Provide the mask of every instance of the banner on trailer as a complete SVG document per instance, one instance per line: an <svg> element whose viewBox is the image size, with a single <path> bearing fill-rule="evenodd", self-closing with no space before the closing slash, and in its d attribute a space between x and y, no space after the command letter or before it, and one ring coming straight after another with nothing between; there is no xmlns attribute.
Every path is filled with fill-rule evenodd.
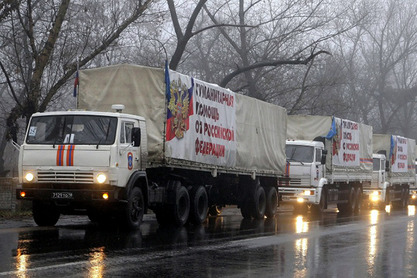
<svg viewBox="0 0 417 278"><path fill-rule="evenodd" d="M333 148L332 155L333 155L332 160L334 165L351 167L360 166L360 141L359 124L355 122L347 120L341 119L336 118L336 130L335 134L332 139Z"/></svg>
<svg viewBox="0 0 417 278"><path fill-rule="evenodd" d="M222 166L233 167L236 165L236 115L235 94L231 91L220 87L216 85L206 83L170 70L167 85L167 115L166 136L167 154L172 158L189 160L204 163Z"/></svg>
<svg viewBox="0 0 417 278"><path fill-rule="evenodd" d="M407 172L408 170L408 152L407 139L403 137L397 136L391 136L391 148L390 152L391 162L392 172Z"/></svg>

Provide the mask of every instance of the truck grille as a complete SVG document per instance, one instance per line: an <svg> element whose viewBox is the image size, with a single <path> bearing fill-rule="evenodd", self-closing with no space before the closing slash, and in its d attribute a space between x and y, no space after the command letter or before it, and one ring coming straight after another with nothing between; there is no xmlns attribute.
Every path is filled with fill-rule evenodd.
<svg viewBox="0 0 417 278"><path fill-rule="evenodd" d="M79 183L94 183L94 176L92 172L65 172L43 171L39 171L38 174L38 182L61 183L72 183L70 182Z"/></svg>
<svg viewBox="0 0 417 278"><path fill-rule="evenodd" d="M283 178L279 180L279 186L288 186L295 187L306 186L308 187L312 185L310 185L310 181L309 179L293 178Z"/></svg>

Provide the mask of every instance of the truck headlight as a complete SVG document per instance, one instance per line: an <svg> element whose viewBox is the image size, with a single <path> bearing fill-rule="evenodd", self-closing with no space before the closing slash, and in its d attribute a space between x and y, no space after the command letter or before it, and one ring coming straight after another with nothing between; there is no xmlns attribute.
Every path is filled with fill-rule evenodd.
<svg viewBox="0 0 417 278"><path fill-rule="evenodd" d="M381 193L378 191L373 191L371 195L371 201L375 202L379 201L380 197L379 196Z"/></svg>
<svg viewBox="0 0 417 278"><path fill-rule="evenodd" d="M31 182L33 181L35 176L34 175L33 173L29 172L24 176L24 177L27 182Z"/></svg>
<svg viewBox="0 0 417 278"><path fill-rule="evenodd" d="M107 179L106 175L103 173L99 173L96 177L96 179L98 183L103 184Z"/></svg>
<svg viewBox="0 0 417 278"><path fill-rule="evenodd" d="M303 193L303 195L314 195L314 191L308 190L304 190Z"/></svg>

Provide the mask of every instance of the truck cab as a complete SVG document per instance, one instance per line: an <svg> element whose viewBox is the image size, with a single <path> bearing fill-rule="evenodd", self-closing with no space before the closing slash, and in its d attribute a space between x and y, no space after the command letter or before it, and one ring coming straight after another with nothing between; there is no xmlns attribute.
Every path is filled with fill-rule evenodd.
<svg viewBox="0 0 417 278"><path fill-rule="evenodd" d="M367 201L369 206L378 206L382 208L386 207L385 206L386 194L387 193L386 189L388 185L386 179L387 179L386 166L387 161L385 154L373 154L373 169L372 180L370 186L364 186L363 190L364 196L364 201Z"/></svg>
<svg viewBox="0 0 417 278"><path fill-rule="evenodd" d="M142 117L116 112L101 112L68 111L64 112L55 112L35 113L32 117L29 124L24 142L20 149L19 162L19 180L20 186L16 193L18 199L33 200L33 216L36 223L41 226L53 225L58 221L60 214L88 214L90 219L107 218L106 209L111 206L120 208L118 216L126 220L127 225L138 226L146 209L147 191L146 183L142 184L132 197L133 180L137 180L137 176L144 176L146 157L146 128L145 121ZM132 212L132 207L138 211Z"/></svg>
<svg viewBox="0 0 417 278"><path fill-rule="evenodd" d="M416 189L417 185L417 161L415 161L415 166L416 176L415 174L416 179L414 188L410 188L410 204L415 205L417 204L417 187Z"/></svg>
<svg viewBox="0 0 417 278"><path fill-rule="evenodd" d="M324 177L325 173L325 154L323 142L302 140L287 140L286 145L286 150L287 164L285 177L280 180L279 187L279 191L282 201L291 203L296 205L300 203L311 204L319 204L320 200L320 195L323 184L327 182Z"/></svg>

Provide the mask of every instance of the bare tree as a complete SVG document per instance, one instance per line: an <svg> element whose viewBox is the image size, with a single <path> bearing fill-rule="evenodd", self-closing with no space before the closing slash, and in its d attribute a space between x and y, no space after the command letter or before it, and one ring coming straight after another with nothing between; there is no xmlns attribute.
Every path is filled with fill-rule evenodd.
<svg viewBox="0 0 417 278"><path fill-rule="evenodd" d="M125 29L140 18L149 7L153 0L119 2L113 1L104 7L100 1L92 0L71 3L71 0L51 1L36 1L28 0L24 2L15 1L18 5L15 9L10 10L10 20L2 22L2 29L8 31L1 34L2 41L6 42L2 47L0 53L1 77L7 85L8 92L13 102L12 106L7 117L7 129L0 144L0 154L3 154L5 141L11 138L16 140L19 129L18 119L22 117L27 121L34 112L45 111L67 82L72 79L77 68L77 60L80 56L79 63L80 67L92 62L96 57L117 40ZM0 160L0 171L3 166L2 160ZM47 14L50 18L44 18Z"/></svg>
<svg viewBox="0 0 417 278"><path fill-rule="evenodd" d="M410 108L410 104L415 102L414 94L409 90L416 86L415 71L405 65L415 64L417 51L417 4L413 1L401 1L387 0L385 1L379 1L378 9L374 9L375 13L375 21L370 24L364 26L364 35L361 40L361 53L365 63L363 75L369 72L367 76L370 83L369 89L369 93L372 97L378 112L374 122L377 127L378 132L384 133L398 131L395 119L399 117L400 111L405 112L406 117L403 121L411 121Z"/></svg>

